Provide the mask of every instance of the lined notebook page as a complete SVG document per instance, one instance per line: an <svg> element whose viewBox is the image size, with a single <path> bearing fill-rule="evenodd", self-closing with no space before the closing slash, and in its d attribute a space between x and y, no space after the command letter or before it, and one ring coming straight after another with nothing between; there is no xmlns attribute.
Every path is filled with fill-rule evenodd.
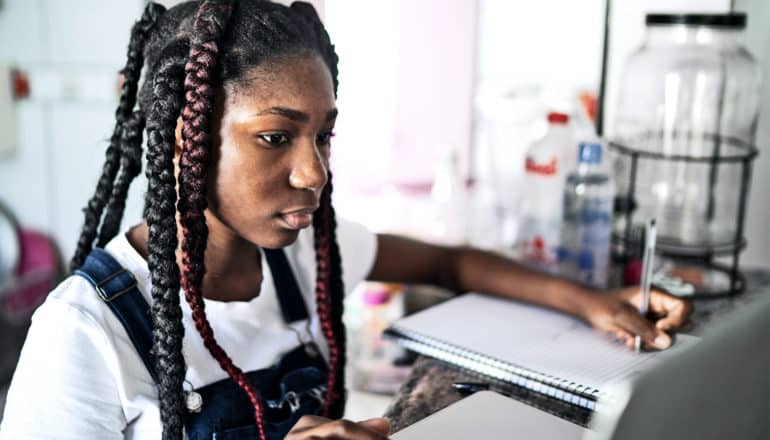
<svg viewBox="0 0 770 440"><path fill-rule="evenodd" d="M452 345L479 353L513 365L601 390L602 384L631 377L660 358L672 355L697 341L696 337L685 335L677 335L673 346L667 350L655 352L636 353L604 334L594 330L575 318L550 310L502 299L471 293L445 302L429 309L397 321L393 326L396 330L407 330Z"/></svg>

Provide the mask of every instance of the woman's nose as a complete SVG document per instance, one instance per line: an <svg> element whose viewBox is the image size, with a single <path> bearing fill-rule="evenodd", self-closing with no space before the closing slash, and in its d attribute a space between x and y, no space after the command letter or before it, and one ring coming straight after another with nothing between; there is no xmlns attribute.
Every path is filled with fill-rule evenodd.
<svg viewBox="0 0 770 440"><path fill-rule="evenodd" d="M327 179L327 166L324 158L313 140L298 146L293 168L289 177L289 182L292 187L299 189L307 189L315 191L320 191L326 183Z"/></svg>

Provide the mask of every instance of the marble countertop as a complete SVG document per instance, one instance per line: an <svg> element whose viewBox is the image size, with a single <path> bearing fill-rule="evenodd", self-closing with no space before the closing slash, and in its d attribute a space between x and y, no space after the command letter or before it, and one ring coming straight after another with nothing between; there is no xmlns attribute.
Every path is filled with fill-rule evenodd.
<svg viewBox="0 0 770 440"><path fill-rule="evenodd" d="M591 415L590 411L524 388L493 380L475 373L429 357L418 356L411 373L397 394L384 415L391 422L392 433L402 429L462 398L452 387L453 382L475 382L482 381L491 384L491 389L502 393L585 427ZM693 325L687 332L698 336L716 319L742 307L746 307L759 297L770 294L770 271L752 270L744 272L747 284L747 290L740 295L717 299L694 300Z"/></svg>

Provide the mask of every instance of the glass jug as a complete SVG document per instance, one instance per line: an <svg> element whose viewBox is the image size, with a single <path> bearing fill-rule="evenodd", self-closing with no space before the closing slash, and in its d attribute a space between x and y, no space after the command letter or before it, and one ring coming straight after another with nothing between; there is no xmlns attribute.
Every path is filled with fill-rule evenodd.
<svg viewBox="0 0 770 440"><path fill-rule="evenodd" d="M647 14L646 19L646 34L644 42L627 60L621 82L613 118L610 122L608 138L615 143L611 159L617 191L615 237L653 217L657 220L660 246L682 251L672 253L708 252L740 247L743 211L748 189L747 165L756 153L753 145L758 121L760 74L756 61L740 42L746 23L746 14Z"/></svg>

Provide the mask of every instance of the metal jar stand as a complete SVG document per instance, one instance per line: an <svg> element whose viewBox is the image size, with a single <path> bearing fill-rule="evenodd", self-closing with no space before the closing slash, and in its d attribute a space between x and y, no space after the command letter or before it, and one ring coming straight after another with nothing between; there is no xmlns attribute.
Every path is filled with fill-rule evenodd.
<svg viewBox="0 0 770 440"><path fill-rule="evenodd" d="M630 255L629 250L639 245L639 239L633 236L632 231L634 212L636 208L637 170L641 161L701 163L708 164L709 169L707 221L713 220L716 202L714 194L718 179L720 165L740 163L741 171L738 204L734 237L729 243L702 245L689 244L665 237L660 237L657 242L657 253L675 261L722 273L729 277L729 289L718 291L695 291L691 298L712 298L737 295L745 290L745 279L739 268L740 253L745 249L744 225L753 161L758 154L757 148L736 138L712 134L697 135L714 144L714 153L708 156L678 155L667 155L662 153L640 150L618 142L608 141L609 150L614 154L627 158L630 164L628 187L625 194L616 194L615 215L625 217L625 227L623 232L615 231L612 237L613 248L619 250L616 256L621 261L627 261ZM728 265L714 260L719 257L731 257L731 261ZM728 155L723 152L725 144L737 153Z"/></svg>

